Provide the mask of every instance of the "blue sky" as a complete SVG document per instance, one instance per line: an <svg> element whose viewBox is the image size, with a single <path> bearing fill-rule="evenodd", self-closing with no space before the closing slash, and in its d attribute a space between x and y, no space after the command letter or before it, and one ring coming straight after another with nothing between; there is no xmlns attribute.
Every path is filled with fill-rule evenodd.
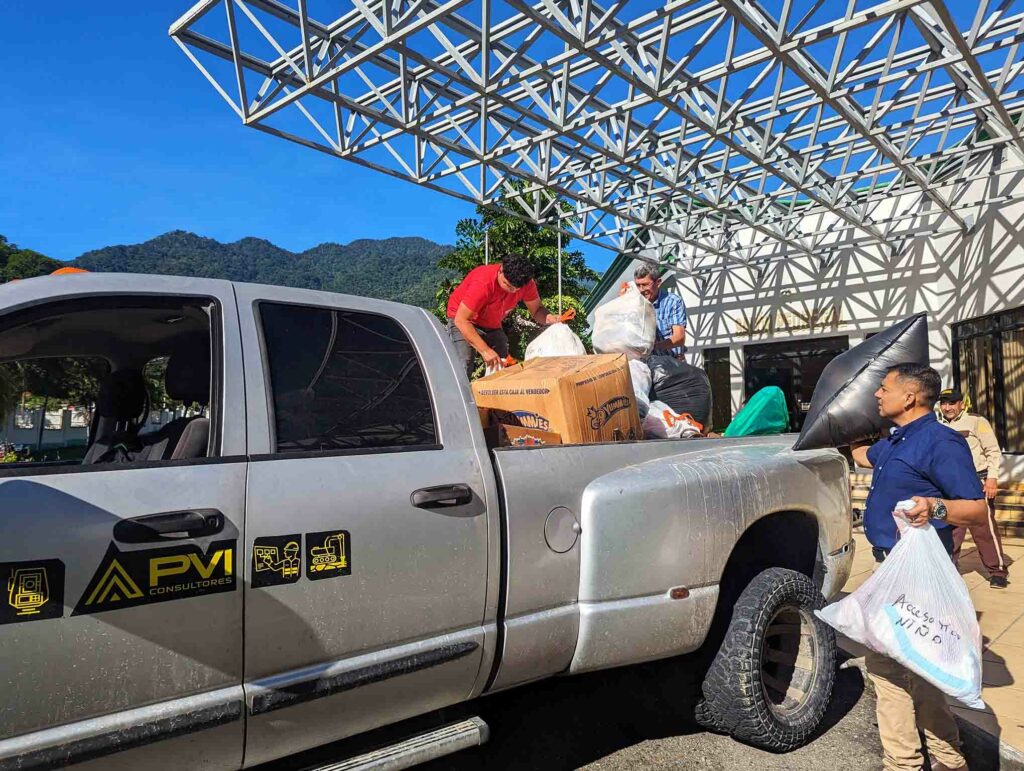
<svg viewBox="0 0 1024 771"><path fill-rule="evenodd" d="M183 229L228 242L253 234L294 251L328 241L419 235L441 243L453 241L456 220L474 213L470 204L244 127L169 37L166 30L193 0L114 0L104 3L0 1L0 60L6 76L6 93L0 109L0 233L16 243L65 260L106 244L137 243L173 229ZM810 12L806 30L840 13L835 4L796 0L794 20ZM737 99L758 71L750 68L731 75L725 93ZM844 67L873 33L871 25L851 32L843 60ZM806 50L820 62L831 63L837 40L828 36ZM720 58L724 44L707 44L690 66L698 71ZM948 2L958 25L969 29L976 8L965 2ZM593 267L603 271L613 254L588 245L583 249ZM911 25L905 25L900 49L924 42ZM761 45L747 32L737 40L738 53ZM630 9L637 14L662 0L631 0ZM841 158L826 160L825 171L838 174ZM1000 66L1005 53L996 51L984 67ZM934 150L932 138L914 147L918 154ZM756 98L770 92L771 77L753 92ZM783 0L763 0L776 14ZM949 78L939 70L931 80L933 86ZM879 0L855 0L859 10ZM870 107L871 91L858 96ZM320 0L334 8L339 0ZM910 117L893 113L890 121Z"/></svg>
<svg viewBox="0 0 1024 771"><path fill-rule="evenodd" d="M440 242L453 242L455 221L473 213L470 204L243 127L167 35L167 27L190 6L190 0L114 0L102 4L58 0L48 3L0 0L0 57L6 76L6 93L0 109L0 233L15 243L60 259L72 259L87 250L113 244L136 243L174 229L188 230L226 242L251 235L265 238L287 249L301 250L326 241L418 235ZM608 251L590 246L585 250L594 268L603 269L613 257Z"/></svg>

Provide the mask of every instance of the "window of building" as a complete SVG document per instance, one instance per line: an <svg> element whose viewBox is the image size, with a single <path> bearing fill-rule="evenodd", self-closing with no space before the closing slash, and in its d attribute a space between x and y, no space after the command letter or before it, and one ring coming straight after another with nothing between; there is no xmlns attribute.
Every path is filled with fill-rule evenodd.
<svg viewBox="0 0 1024 771"><path fill-rule="evenodd" d="M823 370L830 361L850 348L847 335L837 337L789 341L744 346L744 365L745 398L749 398L760 389L771 385L778 386L784 393L790 417L790 431L799 431L810 407L811 397Z"/></svg>
<svg viewBox="0 0 1024 771"><path fill-rule="evenodd" d="M259 307L273 401L276 452L282 453L395 448L437 445L433 408L426 381L413 344L402 328L392 318L366 313L263 302Z"/></svg>
<svg viewBox="0 0 1024 771"><path fill-rule="evenodd" d="M729 347L705 349L703 353L704 361L704 367L709 379L712 395L712 423L713 429L720 432L728 426L732 419L730 354Z"/></svg>
<svg viewBox="0 0 1024 771"><path fill-rule="evenodd" d="M972 411L987 417L994 426L1003 452L1024 454L1024 307L952 325L953 361L954 379L966 393Z"/></svg>

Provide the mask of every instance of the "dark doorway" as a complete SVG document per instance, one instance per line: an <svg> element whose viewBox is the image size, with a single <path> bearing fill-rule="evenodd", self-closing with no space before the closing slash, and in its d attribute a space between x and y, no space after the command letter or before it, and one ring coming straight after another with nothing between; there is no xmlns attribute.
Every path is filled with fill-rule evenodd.
<svg viewBox="0 0 1024 771"><path fill-rule="evenodd" d="M744 347L745 365L744 369L745 395L747 399L763 387L777 385L784 393L790 416L790 430L799 431L810 406L811 396L825 366L834 358L850 348L847 335L827 338L749 345Z"/></svg>
<svg viewBox="0 0 1024 771"><path fill-rule="evenodd" d="M731 381L729 347L705 349L703 353L705 371L709 379L712 395L712 429L721 432L731 421L732 417L731 394Z"/></svg>

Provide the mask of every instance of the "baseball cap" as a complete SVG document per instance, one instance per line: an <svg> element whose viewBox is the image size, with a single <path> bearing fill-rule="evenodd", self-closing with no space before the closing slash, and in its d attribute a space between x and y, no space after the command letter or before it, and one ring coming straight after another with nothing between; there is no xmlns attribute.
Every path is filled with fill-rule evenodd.
<svg viewBox="0 0 1024 771"><path fill-rule="evenodd" d="M941 391L939 395L939 402L954 402L963 401L963 395L960 389L956 388L949 388Z"/></svg>

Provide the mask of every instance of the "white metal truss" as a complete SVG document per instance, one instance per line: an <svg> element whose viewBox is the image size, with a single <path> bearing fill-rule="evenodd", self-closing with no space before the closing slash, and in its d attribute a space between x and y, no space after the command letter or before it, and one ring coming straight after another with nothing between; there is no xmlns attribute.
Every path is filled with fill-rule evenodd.
<svg viewBox="0 0 1024 771"><path fill-rule="evenodd" d="M1024 108L1024 0L603 0L304 0L202 0L171 26L170 34L246 125L479 204L507 206L521 216L622 253L643 253L691 271L698 265L755 265L772 255L812 256L828 264L827 238L839 225L859 241L891 249L899 221L912 215L885 202L908 195L944 216L946 224L966 231L987 199L963 194L972 182L998 172L993 159L1024 159L1021 114ZM553 192L575 204L571 216L555 205Z"/></svg>

